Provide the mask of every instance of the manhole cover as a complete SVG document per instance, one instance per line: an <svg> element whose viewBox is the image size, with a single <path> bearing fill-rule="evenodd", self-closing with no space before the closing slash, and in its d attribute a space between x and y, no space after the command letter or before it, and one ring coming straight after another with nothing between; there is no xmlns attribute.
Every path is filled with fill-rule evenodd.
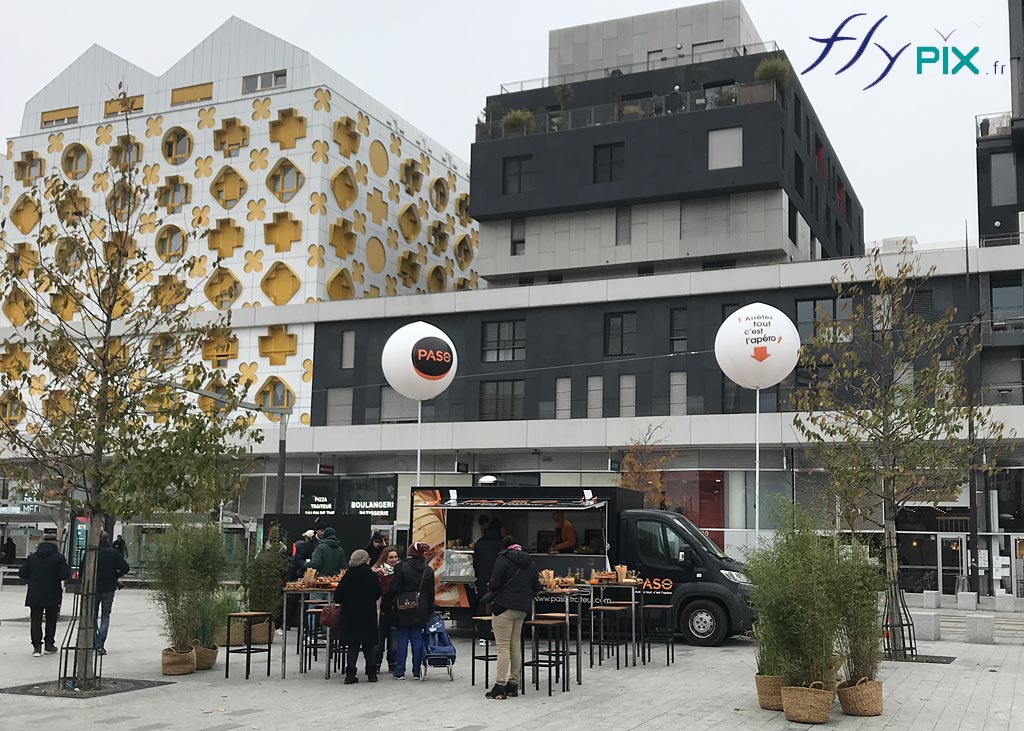
<svg viewBox="0 0 1024 731"><path fill-rule="evenodd" d="M100 690L84 691L66 690L59 687L57 681L49 681L0 689L0 693L19 695L68 698L92 698L173 684L166 681L155 681L136 679L112 678L102 678Z"/></svg>
<svg viewBox="0 0 1024 731"><path fill-rule="evenodd" d="M919 654L913 662L939 664L950 664L957 658L953 656L925 655L921 655Z"/></svg>

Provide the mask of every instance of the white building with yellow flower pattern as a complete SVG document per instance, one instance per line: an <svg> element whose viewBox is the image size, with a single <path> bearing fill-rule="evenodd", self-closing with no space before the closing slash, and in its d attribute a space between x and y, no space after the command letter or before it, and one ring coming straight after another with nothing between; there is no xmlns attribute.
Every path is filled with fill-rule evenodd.
<svg viewBox="0 0 1024 731"><path fill-rule="evenodd" d="M78 185L101 217L111 183L107 170L111 164L137 163L147 183L158 191L161 212L144 215L138 243L162 259L199 256L193 275L210 277L190 304L208 311L230 309L236 339L203 350L210 363L250 377L257 402L295 407L297 427L309 423L314 324L326 302L477 288L479 282L474 266L478 230L469 216L468 165L305 51L233 17L161 75L154 75L98 46L93 46L26 103L20 134L10 139L0 169L7 253L30 249L54 213L30 205L31 195L55 169ZM23 315L5 302L0 326L17 326ZM209 229L206 239L189 239L185 233L192 228Z"/></svg>

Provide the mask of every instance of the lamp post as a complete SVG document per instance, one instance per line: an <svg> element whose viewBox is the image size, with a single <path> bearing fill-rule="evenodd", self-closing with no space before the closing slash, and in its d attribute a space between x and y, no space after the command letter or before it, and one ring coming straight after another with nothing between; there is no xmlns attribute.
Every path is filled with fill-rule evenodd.
<svg viewBox="0 0 1024 731"><path fill-rule="evenodd" d="M289 418L293 411L292 407L288 406L281 407L265 406L253 402L241 401L236 403L219 393L205 389L188 387L175 382L161 379L145 378L147 382L208 398L214 401L227 404L235 403L236 406L244 409L279 416L280 420L278 455L278 490L275 503L275 514L280 515L284 513L285 466L287 450L287 429Z"/></svg>

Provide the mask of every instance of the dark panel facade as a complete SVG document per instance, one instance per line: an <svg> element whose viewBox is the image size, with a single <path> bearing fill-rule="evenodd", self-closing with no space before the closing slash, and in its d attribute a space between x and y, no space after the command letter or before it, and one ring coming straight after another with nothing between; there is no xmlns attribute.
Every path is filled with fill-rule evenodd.
<svg viewBox="0 0 1024 731"><path fill-rule="evenodd" d="M429 317L430 322L446 331L456 345L460 361L457 379L442 397L424 405L424 421L480 421L483 383L499 381L522 381L523 397L517 419L555 419L557 378L571 378L570 418L588 417L588 378L602 376L601 411L604 417L620 416L620 375L635 376L635 416L665 416L671 414L671 372L686 372L686 414L748 413L754 410L754 393L733 387L724 380L713 354L714 338L723 319L735 308L758 300L779 308L804 328L811 323L800 323L798 301L833 297L830 285L795 289L719 294L626 302L585 304L495 312L470 312ZM389 335L412 318L321 323L316 326L311 421L313 426L326 424L327 389L347 387L353 388L352 424L379 423L381 386L385 384L379 356ZM984 293L978 302L979 281L975 276L969 289L962 276L933 279L928 285L934 317L955 305L961 314L958 320L969 321L972 314L989 307L988 278L981 280ZM520 320L526 323L525 358L487 363L483 351L485 323ZM635 336L608 343L608 319L623 313L635 313ZM340 346L343 331L354 331L356 347L354 369L340 369ZM786 383L778 393L762 392L763 411L786 409ZM685 344L680 347L679 330L672 330L672 311L685 309ZM1024 308L1024 288L1019 295Z"/></svg>
<svg viewBox="0 0 1024 731"><path fill-rule="evenodd" d="M472 215L479 220L541 215L575 210L726 194L750 190L784 188L811 228L826 258L863 254L863 208L795 74L787 85L773 101L719 107L542 133L486 139L500 126L500 115L512 109L525 109L542 116L561 109L556 86L488 97L488 104L499 103L504 112L496 112L472 149ZM723 85L752 83L757 65L772 54L757 54L575 83L565 114L585 108L671 94L675 85L683 95L701 95ZM743 127L743 167L708 171L708 130ZM594 146L620 142L625 144L626 168L623 181L597 184L592 178ZM531 155L531 191L507 193L503 188L504 159Z"/></svg>

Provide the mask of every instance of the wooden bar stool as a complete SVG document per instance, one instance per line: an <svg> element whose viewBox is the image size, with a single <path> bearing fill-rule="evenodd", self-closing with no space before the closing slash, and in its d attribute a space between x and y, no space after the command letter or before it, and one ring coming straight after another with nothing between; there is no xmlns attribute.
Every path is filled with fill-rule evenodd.
<svg viewBox="0 0 1024 731"><path fill-rule="evenodd" d="M598 619L597 637L591 636L590 641L590 663L593 668L594 647L598 647L598 666L603 665L604 653L605 648L608 648L609 660L614 649L616 664L616 669L621 669L619 647L625 637L625 633L620 631L618 625L621 620L626 619L626 615L630 610L631 605L627 602L627 606L620 606L608 605L592 607L592 611Z"/></svg>
<svg viewBox="0 0 1024 731"><path fill-rule="evenodd" d="M493 616L475 616L471 618L473 622L471 669L471 685L475 687L475 671L477 661L483 661L485 665L485 686L490 687L489 678L489 665L497 660L496 647L493 655L491 651L491 633L490 629L480 632L483 627L488 627L493 620ZM483 654L478 654L479 647L478 643L481 638L484 642Z"/></svg>
<svg viewBox="0 0 1024 731"><path fill-rule="evenodd" d="M641 606L642 614L641 621L643 622L642 643L644 662L652 657L651 646L652 642L664 642L666 646L666 665L674 664L674 646L675 634L672 624L672 612L675 607L671 604L645 604ZM659 624L648 621L649 616L656 623L659 617L663 618Z"/></svg>
<svg viewBox="0 0 1024 731"><path fill-rule="evenodd" d="M577 624L577 630L575 638L575 650L569 650L569 644L572 640L572 631L571 626L573 622L580 622L579 614L571 613L567 615L563 612L552 612L548 613L539 613L534 616L535 619L556 619L564 622L569 633L570 637L566 644L566 650L569 657L576 657L576 679L578 685L582 685L582 644L580 628ZM568 667L572 663L567 663Z"/></svg>
<svg viewBox="0 0 1024 731"><path fill-rule="evenodd" d="M271 652L273 636L271 632L270 640L265 648L260 647L252 648L252 626L269 620L271 615L267 612L235 612L227 614L226 638L227 642L225 661L225 678L229 677L230 654L246 654L246 680L250 678L251 662L251 656L254 654L267 653L267 677L271 674ZM246 645L232 650L231 643L231 627L233 619L242 619L243 629Z"/></svg>
<svg viewBox="0 0 1024 731"><path fill-rule="evenodd" d="M552 674L561 681L561 690L567 693L570 689L568 666L568 637L564 620L554 619L536 619L524 621L524 627L531 628L532 638L532 659L523 663L524 667L533 667L534 689L540 691L540 681L539 670L545 667L548 671L548 693L550 697L553 691ZM546 643L546 651L540 651L538 631L544 632Z"/></svg>

